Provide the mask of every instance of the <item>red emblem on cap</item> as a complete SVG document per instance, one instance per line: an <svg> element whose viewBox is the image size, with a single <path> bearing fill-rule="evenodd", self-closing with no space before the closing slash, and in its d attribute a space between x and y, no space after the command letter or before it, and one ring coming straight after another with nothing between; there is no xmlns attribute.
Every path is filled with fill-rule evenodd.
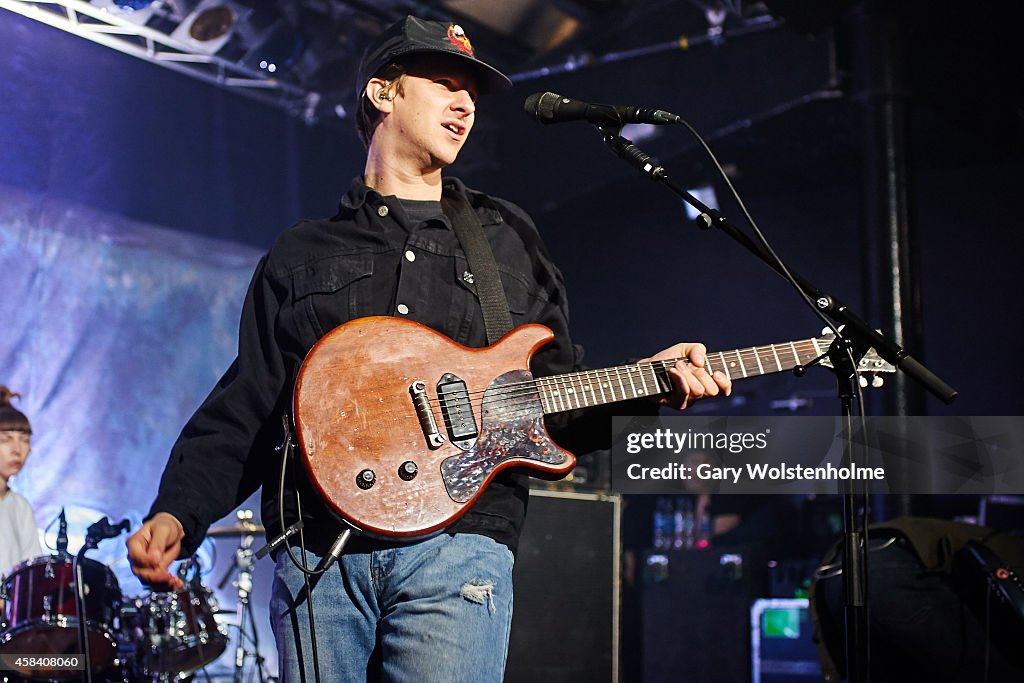
<svg viewBox="0 0 1024 683"><path fill-rule="evenodd" d="M462 27L457 24L453 24L448 27L447 34L449 42L461 51L473 56L473 49L471 44Z"/></svg>

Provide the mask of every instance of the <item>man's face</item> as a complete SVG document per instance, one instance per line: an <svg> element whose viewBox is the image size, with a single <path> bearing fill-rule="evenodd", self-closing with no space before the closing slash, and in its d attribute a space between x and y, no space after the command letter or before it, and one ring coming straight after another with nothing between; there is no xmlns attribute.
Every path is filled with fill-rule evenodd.
<svg viewBox="0 0 1024 683"><path fill-rule="evenodd" d="M475 78L468 72L444 60L432 60L411 66L403 79L402 86L394 95L393 108L388 127L401 141L400 149L415 160L424 170L439 170L455 161L473 126L475 115L475 102L478 90Z"/></svg>
<svg viewBox="0 0 1024 683"><path fill-rule="evenodd" d="M19 472L24 464L29 454L31 436L27 432L11 430L1 430L0 435L0 480L5 481Z"/></svg>

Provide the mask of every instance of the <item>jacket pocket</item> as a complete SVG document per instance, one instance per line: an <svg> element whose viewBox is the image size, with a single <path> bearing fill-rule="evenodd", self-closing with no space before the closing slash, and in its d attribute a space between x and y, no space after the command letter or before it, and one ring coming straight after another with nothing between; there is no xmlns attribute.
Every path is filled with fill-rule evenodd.
<svg viewBox="0 0 1024 683"><path fill-rule="evenodd" d="M311 336L310 346L332 329L352 319L364 316L370 304L368 288L373 270L373 259L368 255L346 255L319 260L293 272L292 283L295 300L296 322L304 332L304 336Z"/></svg>
<svg viewBox="0 0 1024 683"><path fill-rule="evenodd" d="M467 339L473 339L478 335L481 344L485 336L476 278L470 273L466 259L461 255L457 255L454 260L455 271L454 275L458 292L457 298L461 304L453 307L453 313L462 318L461 323L457 327ZM514 327L535 321L539 304L547 300L546 292L524 274L499 268L499 276L506 296Z"/></svg>

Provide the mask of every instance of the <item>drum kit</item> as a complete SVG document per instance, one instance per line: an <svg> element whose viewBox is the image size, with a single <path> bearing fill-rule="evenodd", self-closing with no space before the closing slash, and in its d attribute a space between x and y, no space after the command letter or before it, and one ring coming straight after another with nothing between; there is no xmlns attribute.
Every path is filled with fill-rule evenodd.
<svg viewBox="0 0 1024 683"><path fill-rule="evenodd" d="M0 584L0 656L5 666L0 667L0 681L55 681L88 679L106 683L168 682L188 680L220 657L227 648L230 640L226 626L217 620L218 605L212 591L203 584L197 559L182 561L177 573L186 583L175 592L150 592L137 598L123 595L113 571L101 562L60 552L26 561L13 568ZM240 603L238 611L238 670L233 677L239 681L244 658L259 654L245 651L244 643L249 629L244 622L251 584L250 568L236 560ZM248 549L261 527L250 522L209 531L211 536L237 536L243 540L239 558L252 560ZM89 676L85 677L81 665L83 632L88 648ZM76 560L84 588L79 595L75 569ZM78 615L85 613L84 629ZM53 667L54 660L64 666Z"/></svg>

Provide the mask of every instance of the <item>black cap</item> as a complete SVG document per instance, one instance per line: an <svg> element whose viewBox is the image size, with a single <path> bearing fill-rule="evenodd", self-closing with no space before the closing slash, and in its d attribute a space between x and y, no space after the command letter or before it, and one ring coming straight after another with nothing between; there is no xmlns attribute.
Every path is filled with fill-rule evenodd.
<svg viewBox="0 0 1024 683"><path fill-rule="evenodd" d="M497 69L476 58L473 48L464 30L457 24L425 20L412 16L406 18L386 28L365 51L358 69L357 96L361 97L367 83L380 69L393 62L401 63L409 56L431 54L449 55L465 62L475 70L479 77L478 85L481 92L490 92L511 87L511 80Z"/></svg>

